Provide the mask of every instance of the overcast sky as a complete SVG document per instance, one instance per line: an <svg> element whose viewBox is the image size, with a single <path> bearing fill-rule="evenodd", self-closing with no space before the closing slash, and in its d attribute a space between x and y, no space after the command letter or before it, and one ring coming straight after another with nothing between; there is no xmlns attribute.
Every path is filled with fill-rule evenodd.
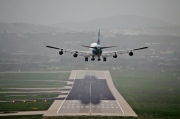
<svg viewBox="0 0 180 119"><path fill-rule="evenodd" d="M5 22L23 22L41 24L45 24L45 25L63 22L72 21L84 21L98 18L107 17L118 15L135 15L148 17L153 18L180 25L180 0L0 0L0 21Z"/></svg>

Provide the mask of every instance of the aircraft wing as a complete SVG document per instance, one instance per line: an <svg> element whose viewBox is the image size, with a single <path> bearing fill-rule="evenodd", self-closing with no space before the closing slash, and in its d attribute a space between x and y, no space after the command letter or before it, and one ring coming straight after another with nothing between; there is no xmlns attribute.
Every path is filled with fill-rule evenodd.
<svg viewBox="0 0 180 119"><path fill-rule="evenodd" d="M83 56L88 57L92 56L92 53L87 51L83 51L75 50L67 49L63 49L64 51L65 52L73 54L75 53L79 56Z"/></svg>
<svg viewBox="0 0 180 119"><path fill-rule="evenodd" d="M62 50L63 53L67 53L65 52L72 54L77 54L79 56L89 57L93 55L92 54L89 50L89 52L87 51L83 51L68 49L55 47L53 46L47 46L46 44L46 47L59 50L61 52Z"/></svg>
<svg viewBox="0 0 180 119"><path fill-rule="evenodd" d="M140 47L142 48L129 49L125 50L111 51L103 52L102 55L104 57L109 57L119 54L132 53L134 53L132 52L139 50L146 49L149 47ZM134 54L130 55L132 56Z"/></svg>

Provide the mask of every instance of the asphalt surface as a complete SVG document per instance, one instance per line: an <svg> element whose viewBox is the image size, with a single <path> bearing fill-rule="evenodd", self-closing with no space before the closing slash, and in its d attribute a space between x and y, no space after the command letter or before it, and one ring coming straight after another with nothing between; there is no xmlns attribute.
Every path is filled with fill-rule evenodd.
<svg viewBox="0 0 180 119"><path fill-rule="evenodd" d="M98 79L93 75L94 76L88 75L90 76L86 75L84 79L76 79L74 83L73 87L71 91L66 99L67 100L77 100L75 99L82 100L80 101L84 104L94 103L92 104L99 104L100 102L100 100L115 100L114 96L112 94L109 89L107 85L107 83L105 79Z"/></svg>
<svg viewBox="0 0 180 119"><path fill-rule="evenodd" d="M102 113L123 113L120 107L116 101L114 97L108 87L107 82L104 76L104 74L103 72L99 73L93 72L80 72L76 74L76 78L75 79L74 84L69 94L58 112L59 113Z"/></svg>
<svg viewBox="0 0 180 119"><path fill-rule="evenodd" d="M57 112L57 115L98 115L119 116L137 116L132 109L128 104L122 97L122 99L125 103L123 105L127 111L130 110L126 114L124 110L121 106L121 98L119 96L121 94L116 95L116 88L114 87L111 77L109 77L109 71L92 71L86 70L88 71L74 71L74 83L71 90L66 98L62 103L59 108ZM111 86L115 88L115 93L113 94L114 89L111 89ZM107 77L106 75L107 72Z"/></svg>

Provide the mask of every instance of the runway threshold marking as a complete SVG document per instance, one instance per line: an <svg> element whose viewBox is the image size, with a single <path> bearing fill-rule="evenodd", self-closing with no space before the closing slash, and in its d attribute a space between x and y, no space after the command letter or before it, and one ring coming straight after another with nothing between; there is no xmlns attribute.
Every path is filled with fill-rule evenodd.
<svg viewBox="0 0 180 119"><path fill-rule="evenodd" d="M71 91L74 85L75 80L77 72L76 72L74 77L74 81L70 91L69 92L66 97L63 101L58 110L57 113L59 112L63 104Z"/></svg>

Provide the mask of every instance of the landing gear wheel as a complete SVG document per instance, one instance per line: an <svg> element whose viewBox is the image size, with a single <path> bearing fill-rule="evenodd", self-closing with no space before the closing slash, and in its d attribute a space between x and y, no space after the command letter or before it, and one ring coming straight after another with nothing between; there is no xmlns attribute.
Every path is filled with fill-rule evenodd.
<svg viewBox="0 0 180 119"><path fill-rule="evenodd" d="M88 63L88 58L86 56L85 58L85 63L87 61Z"/></svg>
<svg viewBox="0 0 180 119"><path fill-rule="evenodd" d="M96 58L92 58L91 61L94 61L95 59Z"/></svg>
<svg viewBox="0 0 180 119"><path fill-rule="evenodd" d="M106 62L106 58L104 56L103 61L104 62Z"/></svg>
<svg viewBox="0 0 180 119"><path fill-rule="evenodd" d="M101 61L100 57L98 60L99 61Z"/></svg>

